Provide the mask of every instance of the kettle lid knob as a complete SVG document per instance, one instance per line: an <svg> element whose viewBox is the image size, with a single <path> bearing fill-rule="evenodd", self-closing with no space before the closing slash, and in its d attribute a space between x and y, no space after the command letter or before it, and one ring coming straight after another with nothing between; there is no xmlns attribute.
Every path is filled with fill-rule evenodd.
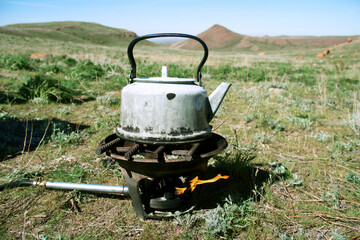
<svg viewBox="0 0 360 240"><path fill-rule="evenodd" d="M167 66L162 66L162 78L167 78L168 77L167 72Z"/></svg>

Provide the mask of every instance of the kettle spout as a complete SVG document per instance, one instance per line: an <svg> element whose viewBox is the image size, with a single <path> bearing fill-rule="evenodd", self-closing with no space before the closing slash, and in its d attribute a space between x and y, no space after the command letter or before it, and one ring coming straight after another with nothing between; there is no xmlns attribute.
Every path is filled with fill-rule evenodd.
<svg viewBox="0 0 360 240"><path fill-rule="evenodd" d="M215 115L225 96L227 92L231 85L230 83L222 82L213 92L209 97L209 100L211 108L211 112L209 118L209 123L211 120Z"/></svg>

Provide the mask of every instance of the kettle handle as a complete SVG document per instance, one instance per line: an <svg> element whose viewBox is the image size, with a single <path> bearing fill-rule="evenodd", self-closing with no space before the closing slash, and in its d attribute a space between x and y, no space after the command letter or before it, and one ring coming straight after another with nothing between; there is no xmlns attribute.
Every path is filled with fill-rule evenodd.
<svg viewBox="0 0 360 240"><path fill-rule="evenodd" d="M205 42L201 39L195 36L187 34L179 33L159 33L155 34L151 34L138 37L131 41L128 47L127 51L129 60L131 67L130 79L130 83L132 83L134 78L136 77L136 63L133 54L133 49L136 43L137 43L142 40L151 38L164 37L177 37L188 38L193 39L199 42L202 46L204 50L204 54L202 59L198 67L197 72L197 81L199 82L199 86L202 86L201 81L201 69L205 63L207 59L208 55L208 48Z"/></svg>

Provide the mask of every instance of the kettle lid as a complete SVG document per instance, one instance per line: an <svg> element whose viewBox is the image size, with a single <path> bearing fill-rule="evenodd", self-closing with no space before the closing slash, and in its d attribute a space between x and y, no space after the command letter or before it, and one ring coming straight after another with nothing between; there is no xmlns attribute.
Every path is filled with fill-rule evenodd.
<svg viewBox="0 0 360 240"><path fill-rule="evenodd" d="M167 77L167 66L162 66L162 76L160 77L139 78L134 78L133 81L136 82L163 83L193 83L196 81L195 79L185 78Z"/></svg>

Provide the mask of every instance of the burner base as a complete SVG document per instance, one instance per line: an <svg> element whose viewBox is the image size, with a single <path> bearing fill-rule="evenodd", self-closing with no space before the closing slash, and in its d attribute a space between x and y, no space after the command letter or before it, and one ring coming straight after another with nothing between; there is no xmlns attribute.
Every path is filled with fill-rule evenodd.
<svg viewBox="0 0 360 240"><path fill-rule="evenodd" d="M227 147L227 143L225 139L219 135L212 133L210 137L202 141L193 143L162 145L132 142L117 137L117 134L112 134L102 141L96 151L99 154L104 152L118 162L125 178L136 214L140 218L154 218L158 219L172 217L191 211L196 207L199 197L201 191L201 187L197 187L192 193L190 191L180 195L177 194L176 188L185 186L189 181L197 176L201 178L205 175L207 164L209 159L222 151Z"/></svg>

